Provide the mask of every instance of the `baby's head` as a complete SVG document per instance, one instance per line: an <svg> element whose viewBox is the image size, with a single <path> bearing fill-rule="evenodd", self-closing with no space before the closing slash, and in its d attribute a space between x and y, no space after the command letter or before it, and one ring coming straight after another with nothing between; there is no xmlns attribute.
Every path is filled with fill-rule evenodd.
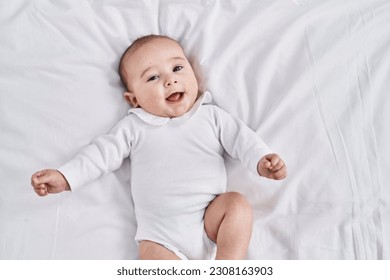
<svg viewBox="0 0 390 280"><path fill-rule="evenodd" d="M119 71L121 79L127 90L124 95L128 103L134 107L140 107L152 114L164 117L179 117L191 109L197 98L198 94L198 82L192 67L187 58L180 44L175 40L165 36L157 35L149 35L138 39L126 50L121 59L119 67Z"/></svg>

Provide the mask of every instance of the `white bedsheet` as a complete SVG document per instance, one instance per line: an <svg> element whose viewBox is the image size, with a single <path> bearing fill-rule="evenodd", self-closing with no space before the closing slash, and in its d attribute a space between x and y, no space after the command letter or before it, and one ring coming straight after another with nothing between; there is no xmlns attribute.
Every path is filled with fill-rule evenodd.
<svg viewBox="0 0 390 280"><path fill-rule="evenodd" d="M288 165L289 177L283 181L273 181L254 176L235 161L227 158L229 189L240 191L248 197L255 210L254 230L248 254L248 259L390 259L390 67L390 2L386 0L218 0L184 0L144 1L140 0L68 1L0 1L0 259L133 259L137 257L137 248L133 239L136 227L133 212L127 160L121 169L87 185L79 191L40 198L31 190L30 177L34 171L44 168L55 168L74 156L77 151L97 136L109 130L129 110L122 96L123 89L117 73L118 60L125 48L137 37L151 33L172 36L181 42L201 73L203 88L211 91L217 104L244 121L267 141L269 145L283 157Z"/></svg>

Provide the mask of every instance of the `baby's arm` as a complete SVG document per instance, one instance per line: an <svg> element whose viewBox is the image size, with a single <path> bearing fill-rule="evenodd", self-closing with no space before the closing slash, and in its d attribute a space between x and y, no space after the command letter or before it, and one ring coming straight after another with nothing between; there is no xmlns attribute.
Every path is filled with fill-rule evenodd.
<svg viewBox="0 0 390 280"><path fill-rule="evenodd" d="M33 187L35 192L40 196L45 196L50 193L59 193L65 191L71 191L70 187L66 179L59 171L51 169L47 169L45 170L39 171L33 174L31 178L31 184Z"/></svg>
<svg viewBox="0 0 390 280"><path fill-rule="evenodd" d="M272 153L270 149L260 137L240 120L236 118L219 108L215 107L215 115L219 133L220 140L226 152L234 158L239 158L243 165L259 174L261 176L272 179L279 180L284 179L287 175L287 169L285 164L281 158L276 154Z"/></svg>
<svg viewBox="0 0 390 280"><path fill-rule="evenodd" d="M123 159L129 156L130 151L134 135L134 127L130 118L124 118L107 134L101 136L96 139L90 144L80 151L74 158L63 165L56 170L50 169L39 171L33 174L31 179L31 183L36 193L41 196L44 196L51 193L58 193L67 190L74 190L108 173L117 169L121 166Z"/></svg>
<svg viewBox="0 0 390 280"><path fill-rule="evenodd" d="M268 154L260 159L257 166L257 170L260 176L262 176L270 179L281 180L287 177L287 169L285 164L283 160L276 154Z"/></svg>

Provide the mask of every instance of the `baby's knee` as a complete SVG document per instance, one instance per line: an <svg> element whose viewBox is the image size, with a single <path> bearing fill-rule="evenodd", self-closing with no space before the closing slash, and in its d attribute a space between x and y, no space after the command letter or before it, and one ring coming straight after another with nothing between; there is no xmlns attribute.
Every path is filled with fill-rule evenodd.
<svg viewBox="0 0 390 280"><path fill-rule="evenodd" d="M239 218L246 218L252 220L253 216L253 210L251 205L246 198L246 197L241 194L237 192L228 192L227 194L226 192L227 198L227 212L236 216Z"/></svg>

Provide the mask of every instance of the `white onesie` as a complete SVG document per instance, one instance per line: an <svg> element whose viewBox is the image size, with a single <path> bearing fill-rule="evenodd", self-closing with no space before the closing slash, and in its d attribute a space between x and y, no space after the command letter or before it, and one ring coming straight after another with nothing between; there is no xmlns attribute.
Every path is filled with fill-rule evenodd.
<svg viewBox="0 0 390 280"><path fill-rule="evenodd" d="M99 137L83 149L70 161L58 169L67 179L73 191L85 184L120 167L124 158L130 157L131 165L131 185L137 223L136 241L149 240L161 244L174 252L180 257L191 259L209 259L209 245L205 239L203 219L206 207L217 195L226 192L226 173L223 156L224 150L234 158L238 158L244 166L256 172L258 161L265 155L271 152L264 142L242 122L214 105L208 104L211 100L211 95L206 91L196 102L191 110L182 116L175 118L167 118L152 115L140 108L130 109L129 115L124 118L107 134Z"/></svg>

